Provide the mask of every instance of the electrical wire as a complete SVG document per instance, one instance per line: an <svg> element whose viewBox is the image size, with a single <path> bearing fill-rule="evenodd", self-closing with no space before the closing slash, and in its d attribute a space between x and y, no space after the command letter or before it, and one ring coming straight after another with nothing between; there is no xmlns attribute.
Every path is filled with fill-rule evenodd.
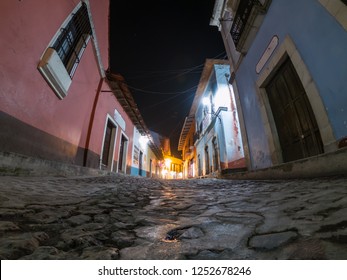
<svg viewBox="0 0 347 280"><path fill-rule="evenodd" d="M176 79L180 77L191 73L195 70L194 74L198 74L202 72L205 63L203 63L196 66L184 69L183 70L183 71L167 79L161 80L159 82L151 84L142 89L140 88L135 87L131 85L127 84L129 88L130 88L139 92L147 93L152 94L174 94L176 93L170 92L161 92L146 90L146 88L152 87L152 86L160 84ZM225 57L226 53L224 51L212 58L215 59L221 58L221 56ZM161 73L165 71L159 71L159 70L155 72ZM186 90L182 92L186 92L190 90L191 89ZM132 80L131 76L128 80ZM177 94L181 92L177 92L176 94ZM167 71L171 71L173 70L169 70ZM144 78L147 76L143 76Z"/></svg>
<svg viewBox="0 0 347 280"><path fill-rule="evenodd" d="M168 98L159 102L158 102L154 104L151 104L151 105L140 109L143 111L144 111L157 106L167 102L185 93L180 93L176 95Z"/></svg>
<svg viewBox="0 0 347 280"><path fill-rule="evenodd" d="M197 88L197 86L194 86L183 91L169 92L161 92L145 90L138 88L127 85L128 87L129 88L135 91L145 93L151 94L168 95L176 95L186 93L192 90Z"/></svg>
<svg viewBox="0 0 347 280"><path fill-rule="evenodd" d="M164 126L162 125L164 124L168 124L171 118L172 118L172 114L170 114L176 110L174 110L173 109L169 111L168 117L164 118L160 118L160 121L156 121L154 125L153 123L151 126L151 130L160 130L160 127ZM171 130L168 137L171 138L172 136L177 130L181 125L182 127L185 117L185 116L179 118L179 121L177 121L177 125ZM191 96L188 96L180 101L174 105L174 108L180 105L181 103L186 102L187 99L191 98Z"/></svg>
<svg viewBox="0 0 347 280"><path fill-rule="evenodd" d="M188 73L199 68L202 70L205 64L205 62L203 63L198 65L190 68L188 68L188 70L182 72L171 78L169 78L165 80L160 81L151 85L146 87L147 88L151 86L161 84L168 81L172 80L187 74ZM214 57L213 59L216 59L222 55L226 55L225 54L224 50L223 52Z"/></svg>

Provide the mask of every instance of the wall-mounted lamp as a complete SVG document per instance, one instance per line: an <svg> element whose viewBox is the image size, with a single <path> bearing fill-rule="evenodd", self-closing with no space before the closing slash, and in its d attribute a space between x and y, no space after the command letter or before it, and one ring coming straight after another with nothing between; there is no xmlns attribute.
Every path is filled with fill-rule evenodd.
<svg viewBox="0 0 347 280"><path fill-rule="evenodd" d="M202 100L202 104L206 106L210 105L210 98L208 97L204 97Z"/></svg>
<svg viewBox="0 0 347 280"><path fill-rule="evenodd" d="M141 135L139 139L139 142L142 148L144 149L147 145L149 141L149 138L147 136Z"/></svg>

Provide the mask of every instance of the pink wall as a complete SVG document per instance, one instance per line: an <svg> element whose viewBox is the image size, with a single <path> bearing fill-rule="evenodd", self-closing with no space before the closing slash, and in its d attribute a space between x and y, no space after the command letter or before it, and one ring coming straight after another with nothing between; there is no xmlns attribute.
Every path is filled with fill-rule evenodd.
<svg viewBox="0 0 347 280"><path fill-rule="evenodd" d="M48 133L75 144L80 143L81 138L86 137L81 132L81 127L84 123L92 101L99 79L91 43L89 43L74 77L73 82L66 98L59 100L43 78L37 69L40 57L63 22L74 7L71 1L58 1L52 0L38 1L16 1L6 0L0 3L0 12L6 16L0 16L1 52L0 60L1 86L0 90L1 110L28 124L36 127Z"/></svg>
<svg viewBox="0 0 347 280"><path fill-rule="evenodd" d="M98 154L101 154L102 143L107 114L113 118L115 108L121 114L126 124L125 127L125 131L123 131L117 123L118 128L117 133L115 153L114 160L117 161L118 157L121 131L129 138L128 147L127 162L129 163L132 156L132 142L134 130L134 126L132 122L121 106L116 99L113 93L109 92L110 90L109 86L104 82L102 87L94 120L92 134L97 137L93 137L89 147L90 150Z"/></svg>
<svg viewBox="0 0 347 280"><path fill-rule="evenodd" d="M104 69L108 69L109 65L109 8L109 1L113 0L90 0L90 5L92 12L92 19L95 26L95 30L99 46L100 51L102 56L102 61Z"/></svg>
<svg viewBox="0 0 347 280"><path fill-rule="evenodd" d="M2 124L8 119L15 123L18 130L18 138L24 139L27 135L20 135L28 132L29 127L39 135L48 135L42 146L47 145L46 150L61 149L65 147L50 147L50 143L62 141L69 147L68 156L73 158L80 148L85 148L94 102L97 95L100 78L97 61L91 39L89 42L75 73L67 96L62 101L58 98L38 71L37 66L43 53L67 17L80 1L74 0L38 0L26 1L0 0L0 47L1 51L0 62L0 108L2 112ZM100 155L107 112L113 117L115 108L121 113L126 122L126 136L132 139L133 125L114 96L109 93L100 92L89 145L89 150ZM98 44L104 69L108 69L109 51L109 0L89 0ZM11 141L8 137L13 137L14 131L7 136L5 132L0 132L0 142ZM110 90L104 81L101 89ZM117 134L117 145L119 141L120 128ZM6 124L9 129L14 125L10 124ZM33 145L38 153L38 145ZM129 147L127 151L131 151L129 138ZM116 147L116 157L118 154L118 147ZM25 148L21 147L21 153Z"/></svg>

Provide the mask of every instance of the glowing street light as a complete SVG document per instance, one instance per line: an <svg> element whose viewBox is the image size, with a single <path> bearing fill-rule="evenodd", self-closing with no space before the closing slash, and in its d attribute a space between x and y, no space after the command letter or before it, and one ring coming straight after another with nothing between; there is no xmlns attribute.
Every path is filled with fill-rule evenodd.
<svg viewBox="0 0 347 280"><path fill-rule="evenodd" d="M203 105L208 106L210 104L210 100L209 97L204 97L202 100Z"/></svg>
<svg viewBox="0 0 347 280"><path fill-rule="evenodd" d="M147 144L149 141L148 137L146 136L141 135L139 139L139 142L142 148L145 148Z"/></svg>
<svg viewBox="0 0 347 280"><path fill-rule="evenodd" d="M167 169L168 167L168 170L171 166L171 164L172 160L170 159L165 159L165 165Z"/></svg>

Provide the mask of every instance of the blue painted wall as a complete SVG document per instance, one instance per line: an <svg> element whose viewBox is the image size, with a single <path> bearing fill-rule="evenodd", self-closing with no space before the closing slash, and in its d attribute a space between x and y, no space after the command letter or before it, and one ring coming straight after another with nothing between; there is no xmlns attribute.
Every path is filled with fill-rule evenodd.
<svg viewBox="0 0 347 280"><path fill-rule="evenodd" d="M287 35L291 37L314 80L317 86L337 140L347 135L347 33L336 20L317 0L273 0L255 39L236 74L236 79L244 114L244 118L248 136L251 162L253 168L260 168L272 165L267 141L259 109L259 101L255 89L255 83L258 77L255 71L255 67L274 34L278 36L281 44Z"/></svg>
<svg viewBox="0 0 347 280"><path fill-rule="evenodd" d="M141 169L141 172L140 170L140 169L132 166L131 169L130 175L135 176L139 176L146 177L146 171ZM139 171L142 173L139 174Z"/></svg>

